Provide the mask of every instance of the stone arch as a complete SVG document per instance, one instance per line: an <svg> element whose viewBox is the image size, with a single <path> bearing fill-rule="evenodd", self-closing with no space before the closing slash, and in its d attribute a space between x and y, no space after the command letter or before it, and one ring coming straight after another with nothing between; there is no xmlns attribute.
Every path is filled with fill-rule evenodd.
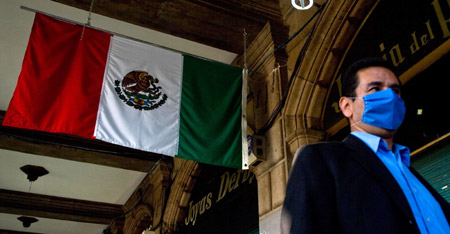
<svg viewBox="0 0 450 234"><path fill-rule="evenodd" d="M288 162L292 162L292 157L296 149L305 144L323 140L325 137L323 126L323 114L329 91L333 83L333 79L346 52L352 42L365 18L371 11L378 1L374 0L366 1L352 0L354 1L327 1L326 5L317 21L317 26L314 30L310 43L305 52L297 74L289 88L286 104L283 110L285 138L287 145L287 149ZM300 43L296 46L298 51L305 45ZM297 55L292 52L288 52L289 55ZM290 51L296 51L295 48ZM288 20L287 24L291 24ZM294 64L291 60L290 64Z"/></svg>
<svg viewBox="0 0 450 234"><path fill-rule="evenodd" d="M136 189L124 206L124 211L126 211L125 219L123 227L123 233L128 234L141 234L144 229L149 228L157 233L161 233L161 228L163 212L167 199L166 200L169 189L170 179L172 164L169 160L160 160L152 169L152 173L146 175L143 179L141 183Z"/></svg>
<svg viewBox="0 0 450 234"><path fill-rule="evenodd" d="M144 204L139 204L133 211L130 215L133 218L127 218L125 221L124 230L123 228L124 234L140 234L153 223L153 219L152 215L153 211L148 205Z"/></svg>

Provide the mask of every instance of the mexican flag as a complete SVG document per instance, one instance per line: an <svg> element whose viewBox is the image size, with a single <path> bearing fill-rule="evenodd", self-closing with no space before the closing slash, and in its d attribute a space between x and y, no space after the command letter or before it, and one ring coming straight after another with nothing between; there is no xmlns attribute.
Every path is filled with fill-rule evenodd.
<svg viewBox="0 0 450 234"><path fill-rule="evenodd" d="M2 125L56 133L61 133L96 139L115 144L169 156L173 156L210 164L239 168L247 168L247 158L245 126L242 109L245 105L242 100L243 76L242 69L154 46L141 42L80 25L56 19L37 13L35 19L18 82Z"/></svg>

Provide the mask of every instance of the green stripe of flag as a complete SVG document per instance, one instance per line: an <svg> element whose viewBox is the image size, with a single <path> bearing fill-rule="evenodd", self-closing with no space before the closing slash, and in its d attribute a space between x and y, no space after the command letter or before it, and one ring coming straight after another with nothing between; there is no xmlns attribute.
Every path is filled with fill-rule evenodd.
<svg viewBox="0 0 450 234"><path fill-rule="evenodd" d="M178 157L182 158L210 164L226 166L237 168L242 168L241 109L242 69L235 67L190 56L184 54L182 92L180 112L180 128Z"/></svg>

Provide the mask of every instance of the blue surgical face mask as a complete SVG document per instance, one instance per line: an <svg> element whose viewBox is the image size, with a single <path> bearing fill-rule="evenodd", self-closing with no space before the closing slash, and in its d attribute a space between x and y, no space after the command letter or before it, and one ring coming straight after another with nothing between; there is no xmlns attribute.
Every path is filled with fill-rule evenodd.
<svg viewBox="0 0 450 234"><path fill-rule="evenodd" d="M395 130L399 128L403 121L405 116L406 108L403 100L390 88L385 90L380 91L370 94L366 95L362 98L364 101L365 107L363 115L362 120L358 122L353 124L354 125L360 122L366 123L366 124L390 130Z"/></svg>

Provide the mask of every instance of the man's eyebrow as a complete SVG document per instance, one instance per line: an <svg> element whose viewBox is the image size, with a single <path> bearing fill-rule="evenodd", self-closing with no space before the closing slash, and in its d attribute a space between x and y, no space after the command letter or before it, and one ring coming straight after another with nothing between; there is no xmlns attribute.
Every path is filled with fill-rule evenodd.
<svg viewBox="0 0 450 234"><path fill-rule="evenodd" d="M367 87L376 86L380 86L384 85L384 83L380 81L371 81L373 82L369 82L367 85ZM400 84L393 84L389 87L392 88L400 88Z"/></svg>
<svg viewBox="0 0 450 234"><path fill-rule="evenodd" d="M394 84L389 87L392 88L399 89L401 87L400 84Z"/></svg>
<svg viewBox="0 0 450 234"><path fill-rule="evenodd" d="M379 81L371 81L373 82L369 82L367 85L367 87L374 86L379 86L383 85L383 82Z"/></svg>

